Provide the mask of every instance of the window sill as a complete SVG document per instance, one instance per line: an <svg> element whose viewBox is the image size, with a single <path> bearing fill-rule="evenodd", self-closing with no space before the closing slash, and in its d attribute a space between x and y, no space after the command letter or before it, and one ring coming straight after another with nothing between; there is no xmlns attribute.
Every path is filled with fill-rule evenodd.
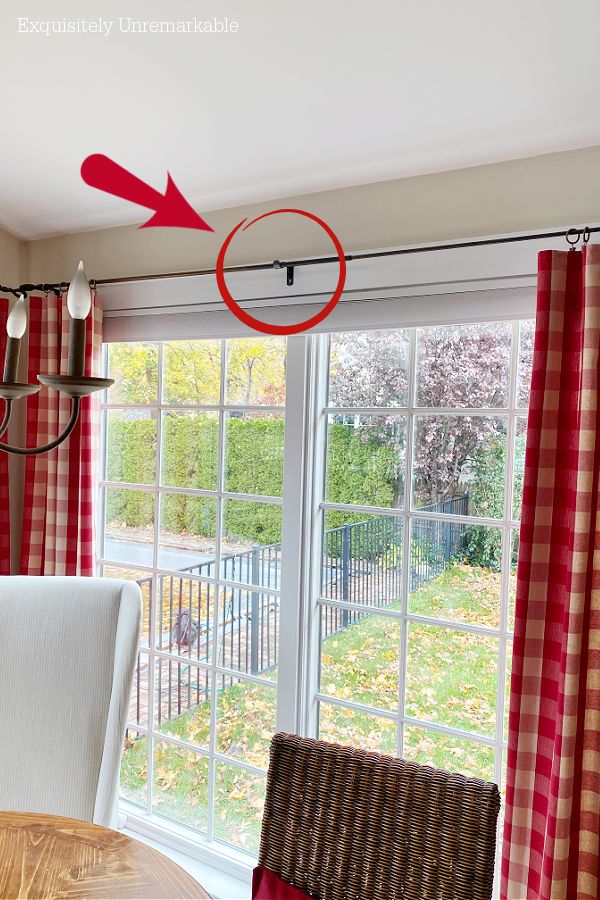
<svg viewBox="0 0 600 900"><path fill-rule="evenodd" d="M218 843L204 841L188 830L158 817L146 816L138 809L122 801L120 808L120 819L126 819L120 828L124 833L151 846L178 864L194 878L217 900L249 900L251 893L251 876L255 861L248 855Z"/></svg>

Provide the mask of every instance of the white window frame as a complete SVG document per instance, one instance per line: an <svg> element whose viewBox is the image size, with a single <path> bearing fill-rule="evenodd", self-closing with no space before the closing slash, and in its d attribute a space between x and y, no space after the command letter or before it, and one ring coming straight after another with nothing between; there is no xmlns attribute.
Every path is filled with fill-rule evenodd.
<svg viewBox="0 0 600 900"><path fill-rule="evenodd" d="M300 334L287 339L286 411L282 537L282 567L280 611L280 657L278 676L277 729L315 735L319 644L318 624L322 510L336 505L323 503L326 410L325 406L327 331L415 328L421 326L530 319L535 315L535 246L521 244L514 247L488 248L476 274L471 273L469 261L482 250L452 252L438 282L433 280L428 268L429 254L417 256L422 273L419 288L414 270L401 276L397 259L386 283L397 285L384 292L359 289L321 325L321 334ZM109 286L105 338L110 341L158 340L245 336L249 332L227 313L190 307L189 283L183 292L188 302L177 307L178 278L160 284L162 299L145 306L149 284ZM408 622L415 621L500 637L502 668L506 659L508 579L511 531L519 524L511 519L513 434L517 417L525 413L514 405L517 344L513 338L512 347L510 407L490 410L486 414L507 416L509 426L503 530L503 604L499 631L410 615L405 595L401 612L376 612L401 618L405 648ZM122 807L128 816L128 826L185 852L203 858L233 874L247 876L252 864L246 854L203 840L183 826L139 814L139 809L124 802ZM272 306L272 298L282 296L273 290L269 300L247 304L266 307L265 318L281 322L302 318L299 312L319 297L297 295L282 308ZM495 772L500 782L503 742L414 719L415 725L488 744L495 747ZM409 508L410 483L408 471L406 481L407 509L375 511L402 516L406 527L415 517L449 519ZM504 684L499 676L495 734L502 736ZM407 433L411 435L416 407L393 412L408 417ZM499 526L499 520L467 518L470 523ZM371 284L381 283L375 265L368 266ZM523 246L529 247L529 269L523 263ZM466 268L473 277L459 281ZM409 552L409 541L404 540L405 554ZM403 723L414 724L404 714ZM357 510L371 507L343 507Z"/></svg>

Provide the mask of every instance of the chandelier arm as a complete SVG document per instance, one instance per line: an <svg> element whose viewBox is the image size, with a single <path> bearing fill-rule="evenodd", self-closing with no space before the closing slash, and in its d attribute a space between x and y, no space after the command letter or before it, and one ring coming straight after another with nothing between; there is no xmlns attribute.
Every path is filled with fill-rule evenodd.
<svg viewBox="0 0 600 900"><path fill-rule="evenodd" d="M80 397L74 397L70 399L72 404L70 419L62 432L54 439L45 445L38 447L18 447L6 444L0 444L0 450L12 454L28 456L35 455L48 452L64 442L73 430L78 420L80 408Z"/></svg>
<svg viewBox="0 0 600 900"><path fill-rule="evenodd" d="M4 417L0 425L0 437L2 437L7 430L9 425L11 416L12 408L12 400L8 399L5 399L5 412Z"/></svg>

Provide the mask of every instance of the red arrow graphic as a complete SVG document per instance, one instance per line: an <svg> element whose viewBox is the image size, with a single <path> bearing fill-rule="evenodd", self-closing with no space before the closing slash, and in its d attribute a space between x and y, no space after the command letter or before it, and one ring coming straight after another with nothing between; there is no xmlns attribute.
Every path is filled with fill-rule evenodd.
<svg viewBox="0 0 600 900"><path fill-rule="evenodd" d="M81 175L85 183L90 186L144 207L155 211L154 215L140 227L155 227L159 226L189 228L210 231L215 231L192 208L176 186L169 173L167 173L167 187L164 195L150 186L105 155L101 154L92 154L83 161L81 168Z"/></svg>

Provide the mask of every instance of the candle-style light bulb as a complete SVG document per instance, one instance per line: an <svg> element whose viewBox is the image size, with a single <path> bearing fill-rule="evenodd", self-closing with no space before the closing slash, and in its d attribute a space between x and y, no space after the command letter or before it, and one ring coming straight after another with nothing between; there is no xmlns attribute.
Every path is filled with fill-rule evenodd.
<svg viewBox="0 0 600 900"><path fill-rule="evenodd" d="M7 318L7 331L8 339L6 344L3 380L5 384L16 384L21 341L27 326L27 313L26 309L25 296L21 295L13 306Z"/></svg>
<svg viewBox="0 0 600 900"><path fill-rule="evenodd" d="M87 276L83 267L83 261L80 261L70 283L67 295L67 305L70 316L74 319L86 319L91 309L91 293Z"/></svg>
<svg viewBox="0 0 600 900"><path fill-rule="evenodd" d="M83 377L85 373L86 319L90 311L91 305L91 293L87 277L83 268L83 262L80 261L70 283L67 296L67 307L71 317L69 337L68 368L67 372L69 376L77 378Z"/></svg>
<svg viewBox="0 0 600 900"><path fill-rule="evenodd" d="M27 315L25 297L21 295L12 308L7 319L7 333L9 338L21 339L26 331L27 323Z"/></svg>

